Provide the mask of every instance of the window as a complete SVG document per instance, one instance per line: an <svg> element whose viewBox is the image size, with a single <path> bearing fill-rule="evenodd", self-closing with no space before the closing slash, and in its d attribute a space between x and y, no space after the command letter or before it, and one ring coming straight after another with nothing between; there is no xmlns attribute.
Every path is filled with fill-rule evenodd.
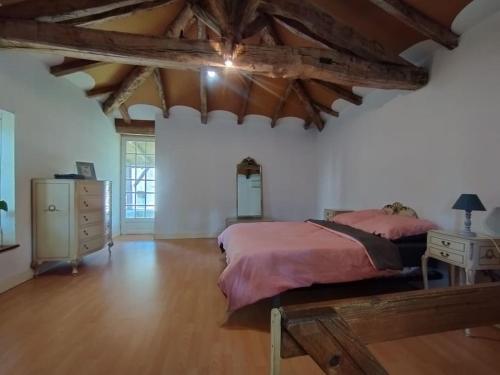
<svg viewBox="0 0 500 375"><path fill-rule="evenodd" d="M152 224L155 214L156 173L155 166L155 139L152 137L123 137L122 144L122 170L123 175L122 200L123 204L122 215L122 219L125 223L125 229L122 225L122 233L152 233ZM145 226L149 221L151 224Z"/></svg>
<svg viewBox="0 0 500 375"><path fill-rule="evenodd" d="M14 114L0 110L0 200L6 201L8 206L8 212L0 210L0 224L3 234L3 244L15 244L15 179L14 148L14 128L15 118Z"/></svg>

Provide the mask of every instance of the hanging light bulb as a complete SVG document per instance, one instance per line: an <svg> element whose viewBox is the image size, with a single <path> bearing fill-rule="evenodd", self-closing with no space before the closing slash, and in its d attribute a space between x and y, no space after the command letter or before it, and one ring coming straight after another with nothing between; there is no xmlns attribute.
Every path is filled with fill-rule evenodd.
<svg viewBox="0 0 500 375"><path fill-rule="evenodd" d="M233 67L233 61L230 59L226 59L224 63L225 63L225 66L229 68Z"/></svg>
<svg viewBox="0 0 500 375"><path fill-rule="evenodd" d="M217 77L217 73L215 71L211 70L207 70L207 77L212 79L216 77Z"/></svg>

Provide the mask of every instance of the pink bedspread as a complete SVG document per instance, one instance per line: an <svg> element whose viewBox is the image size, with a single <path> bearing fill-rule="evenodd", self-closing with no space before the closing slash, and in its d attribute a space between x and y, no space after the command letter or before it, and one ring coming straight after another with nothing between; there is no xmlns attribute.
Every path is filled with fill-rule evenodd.
<svg viewBox="0 0 500 375"><path fill-rule="evenodd" d="M304 222L265 222L237 224L230 226L219 236L218 241L226 249L227 266L219 277L219 286L228 299L229 310L233 311L264 298L273 296L290 289L310 286L317 283L332 283L353 281L387 275L389 271L379 271L373 267L363 245L351 238L312 223Z"/></svg>

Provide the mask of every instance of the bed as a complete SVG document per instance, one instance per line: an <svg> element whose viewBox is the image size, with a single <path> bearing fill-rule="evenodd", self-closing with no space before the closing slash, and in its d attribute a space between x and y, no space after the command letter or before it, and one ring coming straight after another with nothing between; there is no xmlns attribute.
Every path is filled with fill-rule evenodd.
<svg viewBox="0 0 500 375"><path fill-rule="evenodd" d="M401 237L396 240L389 240L351 226L323 221L309 220L305 222L267 222L236 224L229 227L219 236L218 241L221 248L225 252L227 265L219 277L218 285L227 298L229 311L233 311L262 299L274 296L288 290L319 284L340 283L387 276L400 272L401 268L419 266L420 257L425 251L425 232ZM384 206L387 215L417 216L414 211L399 204ZM403 207L408 210L398 210L397 207Z"/></svg>

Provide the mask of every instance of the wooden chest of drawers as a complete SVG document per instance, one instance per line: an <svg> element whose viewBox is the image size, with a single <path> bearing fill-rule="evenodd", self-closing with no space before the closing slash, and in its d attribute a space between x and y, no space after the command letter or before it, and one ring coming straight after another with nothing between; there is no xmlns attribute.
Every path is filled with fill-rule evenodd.
<svg viewBox="0 0 500 375"><path fill-rule="evenodd" d="M77 273L77 267L79 262L84 255L100 250L107 244L109 252L112 246L111 213L111 182L105 181L46 179L33 179L32 184L32 203L33 245L32 266L37 274L39 266L44 262L51 261L67 261L73 264L73 273Z"/></svg>

